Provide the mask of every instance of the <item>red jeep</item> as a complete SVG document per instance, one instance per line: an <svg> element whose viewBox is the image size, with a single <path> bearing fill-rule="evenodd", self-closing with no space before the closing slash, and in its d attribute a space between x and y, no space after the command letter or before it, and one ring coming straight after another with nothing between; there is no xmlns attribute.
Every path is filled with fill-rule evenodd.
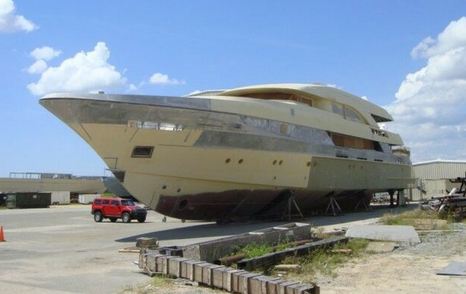
<svg viewBox="0 0 466 294"><path fill-rule="evenodd" d="M133 219L137 219L139 223L145 222L147 214L147 210L144 208L135 205L135 204L132 200L119 198L96 198L92 204L92 208L91 212L94 216L94 220L97 222L101 222L105 218L109 218L111 222L116 222L117 218L121 218L123 223L129 223Z"/></svg>

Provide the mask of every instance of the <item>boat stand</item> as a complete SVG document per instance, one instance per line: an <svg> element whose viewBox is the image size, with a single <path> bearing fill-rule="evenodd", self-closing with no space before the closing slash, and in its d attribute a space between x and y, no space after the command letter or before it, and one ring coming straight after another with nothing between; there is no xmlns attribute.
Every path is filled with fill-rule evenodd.
<svg viewBox="0 0 466 294"><path fill-rule="evenodd" d="M334 216L336 216L342 213L342 210L335 198L336 197L330 196L329 199L330 199L329 203L325 212L325 214L329 215L330 214ZM331 212L330 210L331 208ZM332 213L329 213L330 212Z"/></svg>
<svg viewBox="0 0 466 294"><path fill-rule="evenodd" d="M368 212L369 208L367 204L367 200L366 202L364 198L361 198L357 203L354 209L355 210L356 210L360 207Z"/></svg>
<svg viewBox="0 0 466 294"><path fill-rule="evenodd" d="M283 219L288 218L288 220L291 220L295 215L292 214L293 206L295 207L298 213L297 216L302 219L304 216L299 207L295 199L294 192L295 191L289 191L288 195L287 204L285 211L283 215Z"/></svg>

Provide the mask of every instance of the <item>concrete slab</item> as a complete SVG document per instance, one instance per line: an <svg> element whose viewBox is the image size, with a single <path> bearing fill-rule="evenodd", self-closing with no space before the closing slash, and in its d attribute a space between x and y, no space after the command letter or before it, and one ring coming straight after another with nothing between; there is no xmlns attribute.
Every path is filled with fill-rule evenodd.
<svg viewBox="0 0 466 294"><path fill-rule="evenodd" d="M417 244L421 242L417 233L413 226L389 225L358 225L350 227L346 233L346 237L355 238L360 238L372 240L391 241L399 242L408 244L413 245Z"/></svg>
<svg viewBox="0 0 466 294"><path fill-rule="evenodd" d="M466 262L460 262L454 261L449 264L449 265L437 272L437 275L441 275L458 276L466 276Z"/></svg>
<svg viewBox="0 0 466 294"><path fill-rule="evenodd" d="M396 247L397 249L398 245L396 242L370 242L366 248L366 251L370 253L387 253L392 252Z"/></svg>

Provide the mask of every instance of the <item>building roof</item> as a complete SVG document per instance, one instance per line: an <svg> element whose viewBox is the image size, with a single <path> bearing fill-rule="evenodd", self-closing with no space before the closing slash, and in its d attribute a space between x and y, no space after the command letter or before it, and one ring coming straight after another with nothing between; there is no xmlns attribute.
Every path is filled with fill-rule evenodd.
<svg viewBox="0 0 466 294"><path fill-rule="evenodd" d="M449 160L438 159L434 160L418 162L412 164L413 166L424 165L430 164L445 163L451 163L466 164L466 160Z"/></svg>

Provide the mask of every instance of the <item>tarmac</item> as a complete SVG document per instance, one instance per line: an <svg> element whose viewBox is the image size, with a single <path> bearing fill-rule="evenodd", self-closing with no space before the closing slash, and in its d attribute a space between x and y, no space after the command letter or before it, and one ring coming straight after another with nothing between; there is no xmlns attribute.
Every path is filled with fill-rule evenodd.
<svg viewBox="0 0 466 294"><path fill-rule="evenodd" d="M45 209L0 209L0 226L3 226L6 242L0 242L0 288L3 293L43 292L52 293L115 293L148 281L149 277L141 273L134 263L139 257L134 253L118 253L119 249L135 245L136 239L140 237L157 237L161 246L185 245L260 229L288 222L255 222L220 225L210 222L187 222L183 223L179 220L168 218L166 222L162 222L163 216L153 211L149 211L146 223L134 222L127 224L120 222L111 223L108 219L101 223L95 223L90 212L90 206L86 205L58 206ZM302 221L322 226L328 230L339 227L345 227L357 224L366 224L375 222L382 214L391 211L387 209L375 209L367 212L350 213L335 217L314 217Z"/></svg>

